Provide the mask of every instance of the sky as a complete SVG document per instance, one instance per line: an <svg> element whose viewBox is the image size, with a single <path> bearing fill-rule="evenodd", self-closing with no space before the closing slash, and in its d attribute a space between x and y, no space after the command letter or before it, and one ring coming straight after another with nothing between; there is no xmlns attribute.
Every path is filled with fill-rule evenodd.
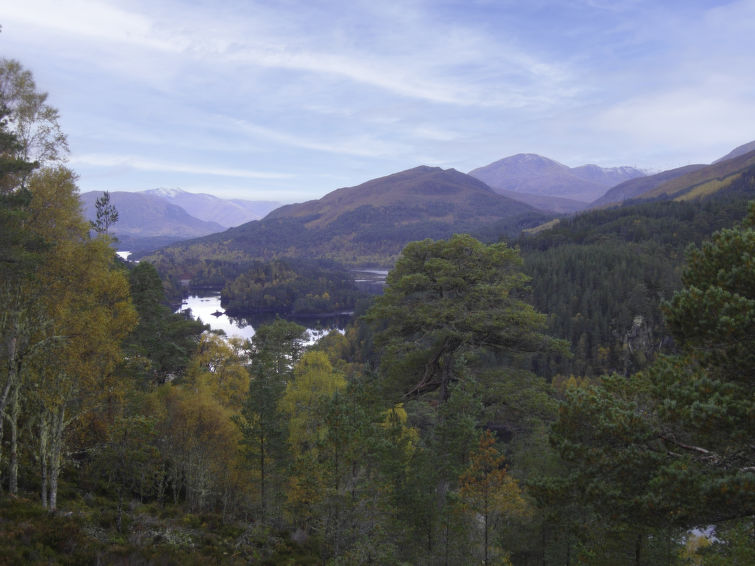
<svg viewBox="0 0 755 566"><path fill-rule="evenodd" d="M176 188L228 198L296 202L319 198L333 190L425 164L465 172L517 153L536 153L568 165L633 166L655 172L692 163L708 163L755 138L755 1L651 0L330 0L0 0L0 56L17 60L33 73L38 90L49 93L48 102L57 108L70 146L69 164L79 175L80 191Z"/></svg>

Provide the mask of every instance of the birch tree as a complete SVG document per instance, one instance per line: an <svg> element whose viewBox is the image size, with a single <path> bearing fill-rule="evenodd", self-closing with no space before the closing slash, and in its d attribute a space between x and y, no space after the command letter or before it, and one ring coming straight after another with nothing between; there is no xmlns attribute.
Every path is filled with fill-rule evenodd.
<svg viewBox="0 0 755 566"><path fill-rule="evenodd" d="M33 195L31 216L35 229L49 241L55 243L53 250L39 270L38 279L45 292L37 298L47 316L47 325L35 332L36 341L43 347L33 357L29 375L31 400L37 410L43 503L53 511L57 503L57 486L67 427L98 404L112 388L109 382L116 364L121 358L120 344L136 323L136 314L131 304L128 282L123 272L116 267L112 250L105 239L89 239L87 223L80 214L77 192L73 175L68 169L60 168L45 170L30 179L29 186Z"/></svg>
<svg viewBox="0 0 755 566"><path fill-rule="evenodd" d="M0 62L0 99L9 111L9 128L16 136L20 145L16 156L25 161L36 162L41 166L59 164L64 161L69 151L66 136L59 125L59 110L47 103L48 94L38 90L32 73L15 60L3 58Z"/></svg>

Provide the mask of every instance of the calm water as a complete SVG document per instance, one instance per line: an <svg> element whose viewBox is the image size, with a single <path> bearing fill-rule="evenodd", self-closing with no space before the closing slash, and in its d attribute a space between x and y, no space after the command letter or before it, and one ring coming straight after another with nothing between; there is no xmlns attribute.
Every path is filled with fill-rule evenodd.
<svg viewBox="0 0 755 566"><path fill-rule="evenodd" d="M224 314L220 302L220 294L207 296L199 296L193 295L183 300L179 312L185 311L190 309L194 319L198 319L207 324L214 330L223 330L228 337L235 336L247 339L251 338L254 334L254 328L243 319L232 318ZM223 313L218 316L212 313Z"/></svg>
<svg viewBox="0 0 755 566"><path fill-rule="evenodd" d="M231 317L225 314L221 306L219 293L205 296L192 295L185 299L177 312L181 312L191 309L192 317L210 325L212 330L223 330L228 337L235 336L245 339L250 339L254 334L254 326L248 319ZM307 327L309 342L313 342L335 329L342 332L351 317L347 312L339 315L329 316L322 320L308 319L299 319L294 321ZM274 316L267 316L260 319L254 323L258 325L274 321Z"/></svg>
<svg viewBox="0 0 755 566"><path fill-rule="evenodd" d="M274 315L262 315L251 318L237 318L227 316L221 306L219 292L205 295L192 295L185 299L177 312L181 312L190 309L194 319L199 319L204 323L210 325L211 329L224 331L227 336L236 336L247 340L254 335L254 326L274 321ZM334 329L342 332L351 319L351 313L341 313L315 318L294 318L290 319L307 328L311 343ZM375 294L381 294L388 270L371 270L359 269L354 271L356 284L362 289Z"/></svg>

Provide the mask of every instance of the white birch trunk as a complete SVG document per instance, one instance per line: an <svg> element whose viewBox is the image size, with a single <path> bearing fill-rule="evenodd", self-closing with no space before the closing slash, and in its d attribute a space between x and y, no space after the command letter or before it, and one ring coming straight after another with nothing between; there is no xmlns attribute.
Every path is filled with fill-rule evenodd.
<svg viewBox="0 0 755 566"><path fill-rule="evenodd" d="M9 416L10 428L11 435L10 442L9 467L9 485L8 490L11 495L17 495L18 489L18 419L20 408L20 403L19 394L20 384L17 382L14 387L11 396Z"/></svg>
<svg viewBox="0 0 755 566"><path fill-rule="evenodd" d="M50 446L50 463L49 474L50 478L49 485L49 511L55 511L57 506L57 498L58 480L60 472L63 442L63 433L65 413L65 406L59 406L53 414L53 428Z"/></svg>
<svg viewBox="0 0 755 566"><path fill-rule="evenodd" d="M42 480L41 485L41 500L44 508L48 508L48 465L49 453L48 449L49 439L49 427L48 414L42 414L40 418L39 433L39 447L40 471Z"/></svg>

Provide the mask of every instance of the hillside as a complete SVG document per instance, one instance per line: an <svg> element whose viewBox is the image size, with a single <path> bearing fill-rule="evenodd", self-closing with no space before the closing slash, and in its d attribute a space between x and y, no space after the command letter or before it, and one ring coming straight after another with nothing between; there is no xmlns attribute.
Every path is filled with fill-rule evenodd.
<svg viewBox="0 0 755 566"><path fill-rule="evenodd" d="M266 201L256 201L241 199L223 199L210 194L186 192L180 189L172 189L160 188L143 191L143 193L161 198L170 203L181 207L191 215L201 220L216 223L225 228L237 226L263 217L272 210L280 206L280 202Z"/></svg>
<svg viewBox="0 0 755 566"><path fill-rule="evenodd" d="M595 165L588 165L572 168L545 157L535 154L517 154L470 171L469 175L481 180L497 191L504 190L543 196L559 197L589 203L600 197L607 189L627 180L646 175L643 171L630 167L601 168Z"/></svg>
<svg viewBox="0 0 755 566"><path fill-rule="evenodd" d="M529 208L506 198L501 198L483 182L452 169L447 170L424 166L368 181L358 186L338 189L317 200L282 207L270 213L267 219L294 218L305 219L306 227L320 227L329 225L346 215L366 206L376 210L390 211L403 217L401 224L413 223L431 220L446 221L453 223L471 218L478 222L487 222L525 211Z"/></svg>
<svg viewBox="0 0 755 566"><path fill-rule="evenodd" d="M164 199L149 194L118 191L110 192L111 202L118 211L119 220L111 229L112 234L118 238L122 247L135 251L153 249L178 241L222 231L224 227L216 223L201 220L189 214L181 207L168 203ZM103 191L91 191L80 194L85 217L91 220L95 218L95 200L103 195Z"/></svg>
<svg viewBox="0 0 755 566"><path fill-rule="evenodd" d="M693 164L665 171L655 174L628 180L613 187L597 200L590 204L589 208L595 208L611 204L616 204L634 198L678 177L692 173L707 166L700 164Z"/></svg>
<svg viewBox="0 0 755 566"><path fill-rule="evenodd" d="M550 228L518 239L527 272L532 278L532 301L538 310L551 314L551 330L554 336L566 339L571 343L575 357L553 359L543 362L540 371L593 376L615 372L630 374L660 351L670 351L659 301L669 298L681 285L680 274L687 247L701 242L716 230L733 225L745 216L748 201L755 198L755 165L751 165L720 191L694 199L635 201L610 208L591 210L553 224Z"/></svg>
<svg viewBox="0 0 755 566"><path fill-rule="evenodd" d="M161 251L150 258L165 270L169 264L172 270L183 269L183 274L195 276L208 261L246 261L284 257L325 258L353 266L362 265L390 266L407 242L429 238L445 238L455 233L471 233L482 238L497 239L500 234L516 235L525 227L536 225L549 217L531 207L499 195L482 182L457 171L423 166L369 181L358 186L338 189L317 200L281 207L259 221L254 221L224 232L181 243Z"/></svg>
<svg viewBox="0 0 755 566"><path fill-rule="evenodd" d="M739 146L734 149L730 152L724 156L714 161L713 164L735 158L750 152L755 151L755 140Z"/></svg>
<svg viewBox="0 0 755 566"><path fill-rule="evenodd" d="M668 181L649 191L637 195L637 199L644 200L666 198L677 200L688 200L710 195L725 189L745 173L751 174L752 167L755 163L755 150L737 157L723 161L718 161L712 164Z"/></svg>

